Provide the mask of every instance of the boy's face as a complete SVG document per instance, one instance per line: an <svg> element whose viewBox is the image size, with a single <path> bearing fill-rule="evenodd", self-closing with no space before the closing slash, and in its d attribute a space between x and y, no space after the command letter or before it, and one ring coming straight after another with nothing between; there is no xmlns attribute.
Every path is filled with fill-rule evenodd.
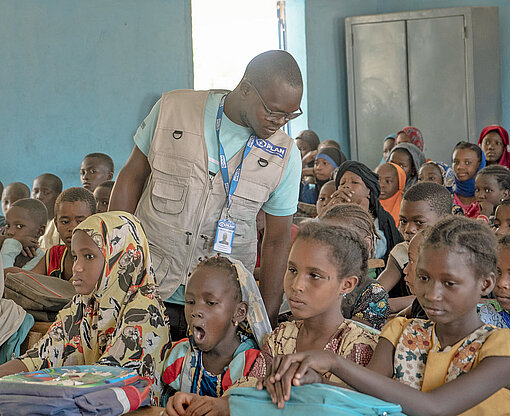
<svg viewBox="0 0 510 416"><path fill-rule="evenodd" d="M2 209L4 216L6 216L7 212L10 208L12 204L18 200L23 198L13 187L7 186L2 193L1 201Z"/></svg>
<svg viewBox="0 0 510 416"><path fill-rule="evenodd" d="M473 150L469 149L455 149L453 153L453 169L455 175L459 181L466 181L472 178L475 174L479 166L479 162L477 153Z"/></svg>
<svg viewBox="0 0 510 416"><path fill-rule="evenodd" d="M494 223L494 227L496 236L501 237L510 234L510 206L506 205L499 205L496 209Z"/></svg>
<svg viewBox="0 0 510 416"><path fill-rule="evenodd" d="M316 206L318 217L320 218L323 213L326 206L331 200L331 196L335 190L335 186L334 183L332 184L327 184L322 187L320 191Z"/></svg>
<svg viewBox="0 0 510 416"><path fill-rule="evenodd" d="M375 172L379 175L379 181L381 190L379 200L385 200L393 196L398 191L399 187L398 174L396 169L394 166L387 164L382 164L376 168Z"/></svg>
<svg viewBox="0 0 510 416"><path fill-rule="evenodd" d="M44 225L38 224L28 210L21 207L16 206L11 208L7 211L5 221L6 227L5 234L7 238L13 238L19 241L25 247L37 245L37 240L44 232Z"/></svg>
<svg viewBox="0 0 510 416"><path fill-rule="evenodd" d="M388 161L389 156L391 151L395 145L395 140L393 139L388 139L384 141L383 148L383 157L385 161Z"/></svg>
<svg viewBox="0 0 510 416"><path fill-rule="evenodd" d="M36 178L33 183L31 195L32 199L37 199L44 203L48 212L50 220L54 210L54 206L56 198L58 197L58 193L52 189L50 184L43 178Z"/></svg>
<svg viewBox="0 0 510 416"><path fill-rule="evenodd" d="M96 212L98 213L107 212L112 188L101 187L97 187L94 191L94 196L96 200Z"/></svg>
<svg viewBox="0 0 510 416"><path fill-rule="evenodd" d="M305 141L301 139L297 138L299 139L296 139L296 144L301 154L302 159L307 153L311 151L310 145Z"/></svg>
<svg viewBox="0 0 510 416"><path fill-rule="evenodd" d="M403 143L411 143L411 139L410 138L406 133L402 132L397 136L396 141L396 143L397 145Z"/></svg>
<svg viewBox="0 0 510 416"><path fill-rule="evenodd" d="M426 226L432 226L436 224L440 218L427 201L416 201L402 200L402 202L399 217L399 230L407 242L411 241L415 234Z"/></svg>
<svg viewBox="0 0 510 416"><path fill-rule="evenodd" d="M81 164L80 175L81 182L83 187L93 192L96 188L101 183L112 179L113 175L106 165L98 158L92 157L90 158L85 158Z"/></svg>
<svg viewBox="0 0 510 416"><path fill-rule="evenodd" d="M414 296L414 283L416 275L416 266L418 258L419 247L421 243L422 239L422 234L418 234L411 240L409 245L408 252L408 256L409 260L403 271L405 275L405 281L411 292Z"/></svg>
<svg viewBox="0 0 510 416"><path fill-rule="evenodd" d="M56 209L54 221L55 221L56 227L61 239L70 250L71 245L72 233L75 227L89 216L92 215L91 211L87 202L83 201L70 202L64 201L59 203Z"/></svg>

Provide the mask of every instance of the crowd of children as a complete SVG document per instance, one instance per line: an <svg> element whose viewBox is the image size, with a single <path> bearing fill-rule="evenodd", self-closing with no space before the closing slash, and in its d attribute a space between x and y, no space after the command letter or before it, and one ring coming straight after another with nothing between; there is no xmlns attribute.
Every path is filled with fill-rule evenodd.
<svg viewBox="0 0 510 416"><path fill-rule="evenodd" d="M32 189L18 181L0 187L2 209L0 243L1 264L0 295L8 273L30 272L72 282L77 295L60 311L44 337L19 357L9 346L33 320L11 302L0 298L0 323L11 316L0 335L0 376L51 367L96 363L133 368L152 382L153 404L166 406L166 415L229 414L229 393L234 389L253 387L267 390L275 406L282 408L291 397L291 387L311 383L324 383L347 387L400 405L408 414L510 414L510 331L510 161L508 132L501 126L487 126L476 145L462 140L453 147L451 165L425 159L423 135L417 127L408 126L384 138L382 163L373 170L360 162L347 160L335 140L321 141L311 129L300 132L295 141L301 153L302 171L299 215L295 216L293 239L284 279L285 298L279 325L272 329L255 277L240 261L222 254L203 259L189 277L184 295L187 338L171 340L167 313L157 290L147 238L136 217L125 212L107 210L115 178L112 158L102 153L91 153L82 160L80 175L82 186L64 189L61 179L48 172L34 178Z"/></svg>

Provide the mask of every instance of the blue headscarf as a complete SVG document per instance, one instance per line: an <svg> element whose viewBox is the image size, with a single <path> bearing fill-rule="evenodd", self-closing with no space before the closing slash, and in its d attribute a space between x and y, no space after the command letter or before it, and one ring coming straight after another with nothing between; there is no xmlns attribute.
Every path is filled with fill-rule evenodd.
<svg viewBox="0 0 510 416"><path fill-rule="evenodd" d="M454 178L455 182L454 189L454 193L461 196L468 197L473 197L475 194L475 178L477 173L486 166L486 160L485 155L483 151L481 151L481 160L478 168L473 177L468 180L464 181L459 181L455 175Z"/></svg>

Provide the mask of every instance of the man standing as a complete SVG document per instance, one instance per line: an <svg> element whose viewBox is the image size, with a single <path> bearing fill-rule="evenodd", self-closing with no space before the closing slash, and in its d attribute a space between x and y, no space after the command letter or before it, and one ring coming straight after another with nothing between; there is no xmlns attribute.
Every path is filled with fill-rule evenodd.
<svg viewBox="0 0 510 416"><path fill-rule="evenodd" d="M274 50L257 55L248 65L241 81L233 91L201 91L179 90L164 94L137 130L134 148L127 163L120 172L112 193L109 209L134 212L141 221L149 241L153 264L162 297L166 302L174 341L186 335L186 324L183 312L185 283L200 259L221 251L241 261L250 270L254 269L257 247L256 215L260 209L264 210L266 223L261 255L260 290L273 326L276 322L283 291L283 281L290 244L290 230L298 199L301 164L299 151L291 138L279 129L290 120L302 114L300 106L303 87L301 73L295 59L286 51Z"/></svg>

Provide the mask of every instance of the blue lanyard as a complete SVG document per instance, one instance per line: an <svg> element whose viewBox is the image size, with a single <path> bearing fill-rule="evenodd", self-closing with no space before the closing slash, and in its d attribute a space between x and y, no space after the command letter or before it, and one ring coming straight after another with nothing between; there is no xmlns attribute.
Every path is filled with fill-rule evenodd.
<svg viewBox="0 0 510 416"><path fill-rule="evenodd" d="M227 162L223 146L222 146L219 135L222 119L225 99L227 98L225 94L220 101L216 121L216 134L219 146L220 168L224 186L227 196L227 209L230 209L231 199L237 187L239 181L242 165L244 160L250 152L254 144L257 135L252 134L249 139L245 147L243 157L240 163L235 170L231 182L229 180L229 176Z"/></svg>

